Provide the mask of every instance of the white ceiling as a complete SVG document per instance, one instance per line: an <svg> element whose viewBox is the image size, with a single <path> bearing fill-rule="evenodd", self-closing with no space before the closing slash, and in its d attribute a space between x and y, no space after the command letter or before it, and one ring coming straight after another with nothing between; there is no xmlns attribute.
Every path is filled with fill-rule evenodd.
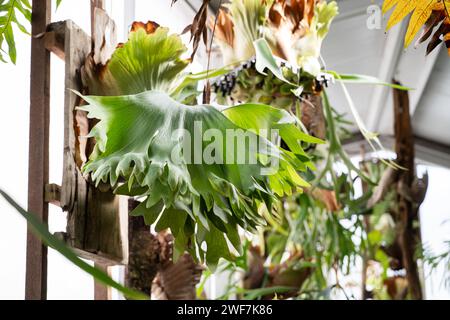
<svg viewBox="0 0 450 320"><path fill-rule="evenodd" d="M340 0L339 4L341 14L335 21L323 46L322 53L329 69L344 73L359 73L378 77L385 81L390 82L393 77L406 86L414 88L410 93L410 106L416 135L420 137L450 146L450 93L449 89L450 79L450 58L447 54L447 50L435 50L430 56L425 56L425 44L416 49L413 45L405 50L402 45L407 21L385 33L385 27L388 16L383 18L381 29L369 30L366 25L368 17L367 9L373 2L369 0ZM386 88L363 85L349 85L349 90L360 113L369 129L390 136L393 132L393 111L391 90ZM330 95L336 109L343 112L348 112L347 104L339 86L335 85L330 90ZM381 4L382 0L374 3Z"/></svg>
<svg viewBox="0 0 450 320"><path fill-rule="evenodd" d="M374 76L386 82L390 82L394 78L406 86L414 88L410 93L410 107L413 118L413 125L417 136L435 142L450 146L450 93L448 89L450 82L450 58L442 47L426 57L425 52L426 44L416 48L412 45L406 49L402 48L408 20L385 32L386 23L389 16L383 17L381 28L372 30L367 27L367 22L369 15L367 11L368 7L375 4L381 8L382 0L338 0L340 13L333 23L328 36L323 43L322 54L328 70L332 70L342 73L353 73ZM386 87L356 84L349 85L347 87L358 110L368 129L388 136L393 134L393 117L392 90ZM347 113L349 119L353 120L340 85L336 84L330 86L328 92L333 106L340 112ZM202 0L188 0L193 8L198 8ZM218 0L211 2L218 4Z"/></svg>
<svg viewBox="0 0 450 320"><path fill-rule="evenodd" d="M424 138L444 144L450 145L450 58L446 50L441 50L422 97L413 118L414 128L417 135Z"/></svg>

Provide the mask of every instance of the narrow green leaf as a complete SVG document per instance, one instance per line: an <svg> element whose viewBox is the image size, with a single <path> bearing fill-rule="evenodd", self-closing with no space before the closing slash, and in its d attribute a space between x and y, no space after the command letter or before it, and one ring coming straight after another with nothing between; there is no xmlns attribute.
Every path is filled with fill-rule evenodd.
<svg viewBox="0 0 450 320"><path fill-rule="evenodd" d="M25 218L37 236L39 236L46 245L53 248L74 264L84 271L93 276L98 281L119 291L124 294L127 298L139 300L147 300L148 298L145 294L137 292L131 289L125 287L110 278L107 274L83 261L71 250L67 246L48 231L47 226L42 223L34 214L28 212L13 200L10 196L0 189L0 195Z"/></svg>
<svg viewBox="0 0 450 320"><path fill-rule="evenodd" d="M379 85L386 86L396 89L403 90L413 90L415 89L395 84L384 82L379 79L375 77L365 75L355 74L340 74L334 71L325 71L328 73L333 76L336 80L344 83L365 84Z"/></svg>
<svg viewBox="0 0 450 320"><path fill-rule="evenodd" d="M14 65L15 63L16 65L16 50L14 37L12 28L11 24L9 24L6 26L5 33L5 38L8 45L8 49L9 49L8 53L10 58Z"/></svg>

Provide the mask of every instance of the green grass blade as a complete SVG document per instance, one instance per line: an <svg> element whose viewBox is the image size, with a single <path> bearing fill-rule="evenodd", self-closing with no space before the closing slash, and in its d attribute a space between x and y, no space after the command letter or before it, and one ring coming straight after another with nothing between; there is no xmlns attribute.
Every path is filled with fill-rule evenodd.
<svg viewBox="0 0 450 320"><path fill-rule="evenodd" d="M53 248L81 269L94 277L98 281L119 291L124 294L124 296L130 299L141 300L146 300L150 298L144 294L125 287L113 280L105 273L83 261L61 241L54 236L48 231L47 226L42 223L35 215L28 212L24 209L7 194L2 190L0 188L0 193L10 205L16 209L27 221L37 236L39 236L46 245Z"/></svg>

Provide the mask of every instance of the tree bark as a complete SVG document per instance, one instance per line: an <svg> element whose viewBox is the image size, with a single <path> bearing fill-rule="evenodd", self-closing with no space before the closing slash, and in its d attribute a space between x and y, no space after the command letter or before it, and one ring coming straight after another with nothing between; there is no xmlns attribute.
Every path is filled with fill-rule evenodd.
<svg viewBox="0 0 450 320"><path fill-rule="evenodd" d="M417 230L413 229L413 223L417 218L417 206L411 199L407 199L403 193L397 192L397 199L398 208L397 213L398 241L402 251L402 259L406 272L406 277L411 298L418 300L423 298L417 263L415 259L415 249L419 243ZM394 91L395 145L395 149L397 156L397 164L406 169L399 172L396 183L399 188L406 186L410 190L413 184L415 177L415 160L414 139L409 108L409 99L407 91L403 91L395 89Z"/></svg>

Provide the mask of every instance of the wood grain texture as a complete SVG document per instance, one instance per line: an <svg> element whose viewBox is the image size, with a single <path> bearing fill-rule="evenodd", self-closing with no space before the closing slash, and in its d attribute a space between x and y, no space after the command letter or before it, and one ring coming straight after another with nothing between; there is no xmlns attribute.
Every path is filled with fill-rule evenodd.
<svg viewBox="0 0 450 320"><path fill-rule="evenodd" d="M64 157L63 180L61 188L61 207L68 212L67 239L69 245L77 249L80 256L90 259L102 264L114 265L126 263L128 250L126 230L127 226L127 205L121 205L121 198L114 195L109 188L99 189L89 182L89 178L83 175L81 168L87 160L89 152L86 136L93 124L86 118L86 113L75 109L84 102L71 90L86 91L81 82L81 69L85 62L86 58L91 52L91 38L72 21L68 20L65 24L65 47L64 51L65 61L65 108Z"/></svg>
<svg viewBox="0 0 450 320"><path fill-rule="evenodd" d="M29 151L28 196L28 210L34 214L46 224L48 219L48 205L45 201L44 186L48 184L49 174L49 146L50 80L50 53L46 50L43 39L35 36L44 32L51 18L51 0L34 0L32 6L32 31L31 50L30 106ZM25 300L45 300L47 295L47 249L28 227L27 236L26 275Z"/></svg>
<svg viewBox="0 0 450 320"><path fill-rule="evenodd" d="M112 298L112 291L110 287L106 286L103 284L96 281L94 283L94 300L100 300L104 301L105 300L111 300ZM99 263L95 263L95 267L101 270L105 273L109 275L111 277L110 267L107 265Z"/></svg>
<svg viewBox="0 0 450 320"><path fill-rule="evenodd" d="M64 33L65 41L65 87L64 136L64 152L63 179L61 191L61 203L63 210L68 211L68 219L67 230L69 245L77 248L84 249L84 244L85 218L87 213L86 208L88 193L88 186L79 168L80 163L76 162L77 149L79 145L79 140L78 136L82 134L75 124L75 118L77 114L75 107L81 104L80 98L70 90L82 90L80 78L80 68L83 64L86 56L89 54L91 47L90 39L81 28L75 25L71 20L65 21L65 29Z"/></svg>

